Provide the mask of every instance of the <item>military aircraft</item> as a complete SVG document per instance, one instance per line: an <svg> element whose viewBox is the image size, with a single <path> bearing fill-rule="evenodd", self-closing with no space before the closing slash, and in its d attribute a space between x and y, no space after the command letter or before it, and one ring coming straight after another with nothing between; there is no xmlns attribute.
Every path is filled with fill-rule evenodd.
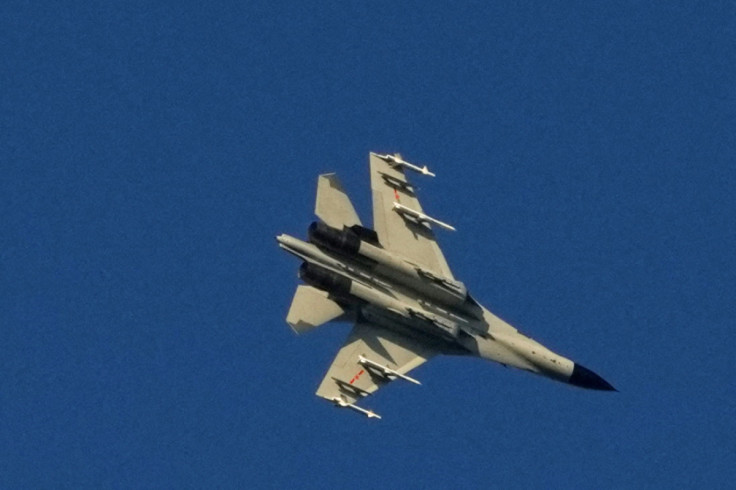
<svg viewBox="0 0 736 490"><path fill-rule="evenodd" d="M354 327L329 368L316 394L340 407L348 408L372 418L381 417L361 404L363 399L394 379L420 385L408 372L439 354L471 355L528 371L579 387L597 390L616 391L611 385L592 371L552 351L523 334L475 301L463 283L455 279L436 241L432 227L454 230L452 226L423 213L415 189L406 178L406 171L435 176L426 168L405 161L398 155L369 154L373 211L373 229L364 227L335 173L319 175L315 211L319 220L309 225L306 242L285 234L276 237L279 246L303 261L298 274L304 284L297 287L286 321L299 335L330 321L353 321Z"/></svg>

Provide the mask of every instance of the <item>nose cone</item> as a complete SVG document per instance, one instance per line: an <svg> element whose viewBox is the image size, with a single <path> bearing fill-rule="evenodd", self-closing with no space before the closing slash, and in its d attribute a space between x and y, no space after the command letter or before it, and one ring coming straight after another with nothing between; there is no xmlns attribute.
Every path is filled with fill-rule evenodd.
<svg viewBox="0 0 736 490"><path fill-rule="evenodd" d="M611 385L601 377L592 371L575 362L572 374L568 381L571 384L582 388L606 391L618 391Z"/></svg>

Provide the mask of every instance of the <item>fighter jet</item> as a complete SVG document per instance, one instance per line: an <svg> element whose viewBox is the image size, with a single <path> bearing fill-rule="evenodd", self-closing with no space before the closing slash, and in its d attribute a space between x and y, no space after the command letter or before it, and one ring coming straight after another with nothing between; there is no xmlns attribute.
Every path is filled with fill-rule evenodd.
<svg viewBox="0 0 736 490"><path fill-rule="evenodd" d="M454 277L435 239L433 227L454 230L452 226L423 213L415 189L406 178L407 169L425 175L433 175L427 168L405 162L400 156L369 153L373 212L373 229L364 226L335 174L322 174L318 179L315 213L319 220L309 225L306 241L284 234L276 237L279 246L303 261L297 276L306 284L298 285L285 321L300 335L330 321L349 321L354 323L352 330L329 368L316 393L339 407L348 408L372 418L381 417L363 406L363 399L392 381L420 384L409 372L435 356L442 354L475 356L587 389L616 391L611 385L592 371L554 352L523 334L478 303L469 293L465 285Z"/></svg>

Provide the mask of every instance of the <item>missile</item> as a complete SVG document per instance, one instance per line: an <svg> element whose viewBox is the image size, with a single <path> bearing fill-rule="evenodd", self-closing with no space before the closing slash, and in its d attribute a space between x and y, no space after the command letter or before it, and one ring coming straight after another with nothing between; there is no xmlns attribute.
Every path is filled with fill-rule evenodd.
<svg viewBox="0 0 736 490"><path fill-rule="evenodd" d="M362 354L359 357L359 362L360 364L377 370L382 373L387 377L396 377L418 385L422 385L419 381L411 377L407 376L385 366L379 364L366 358Z"/></svg>
<svg viewBox="0 0 736 490"><path fill-rule="evenodd" d="M344 408L348 408L363 414L370 418L374 418L381 419L381 416L370 410L365 409L354 404L348 402L344 399L340 397L333 397L331 400L339 407Z"/></svg>
<svg viewBox="0 0 736 490"><path fill-rule="evenodd" d="M440 276L424 269L381 247L379 243L361 239L353 228L335 229L322 222L313 222L308 228L308 238L310 242L321 248L329 249L350 257L359 256L369 259L366 267L370 269L375 273L397 281L410 288L421 292L440 303L455 307L463 304L467 297L467 289L463 283L455 280Z"/></svg>
<svg viewBox="0 0 736 490"><path fill-rule="evenodd" d="M387 162L392 166L401 166L409 169L415 172L420 173L427 176L435 177L436 175L430 171L426 165L422 167L412 164L403 160L400 156L387 154L386 155L376 154L376 156L382 159Z"/></svg>
<svg viewBox="0 0 736 490"><path fill-rule="evenodd" d="M394 210L400 214L405 215L411 216L416 220L420 222L424 222L434 224L447 230L456 231L454 227L448 224L438 220L418 211L412 209L399 203L400 202L394 202L392 208Z"/></svg>
<svg viewBox="0 0 736 490"><path fill-rule="evenodd" d="M352 278L330 270L312 263L304 262L299 269L299 277L306 283L316 288L337 296L357 298L382 310L390 312L396 315L395 319L416 329L420 325L429 326L438 334L451 339L458 338L460 326L457 322L448 320L428 311L410 306L390 295Z"/></svg>
<svg viewBox="0 0 736 490"><path fill-rule="evenodd" d="M305 261L299 269L299 277L307 283L321 290L339 295L355 297L389 311L407 319L414 318L426 319L451 335L456 334L454 327L448 327L434 315L429 315L410 308L406 304L370 285L370 275L358 268L352 267L335 257L326 253L313 243L308 243L287 235L283 234L276 237L280 247ZM425 276L418 267L411 265L380 248L354 238L359 246L357 250L367 249L376 252L374 256L385 260L388 265L380 268L382 274L399 280L403 284L426 293L430 296L443 303L456 306L462 305L466 298L466 289L462 283L455 283L445 279L442 283ZM317 228L323 228L341 237L341 232L319 222ZM342 241L352 241L342 236ZM332 245L339 245L334 239ZM312 226L309 233L314 235Z"/></svg>
<svg viewBox="0 0 736 490"><path fill-rule="evenodd" d="M308 284L324 291L341 296L352 296L382 309L387 310L407 319L412 317L408 308L404 303L381 291L345 275L340 274L313 263L304 262L299 269L299 277Z"/></svg>

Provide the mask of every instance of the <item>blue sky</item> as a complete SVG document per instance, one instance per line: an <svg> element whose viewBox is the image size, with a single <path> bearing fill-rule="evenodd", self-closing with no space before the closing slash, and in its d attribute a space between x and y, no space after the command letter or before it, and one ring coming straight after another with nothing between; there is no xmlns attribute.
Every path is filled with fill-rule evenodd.
<svg viewBox="0 0 736 490"><path fill-rule="evenodd" d="M513 488L730 487L736 479L736 396L733 379L736 224L736 10L732 3L526 2L511 5L468 2L449 7L439 2L253 2L151 6L148 2L49 4L6 1L0 8L0 166L0 370L0 486L7 488L185 488L304 487ZM483 304L527 334L606 377L621 393L588 392L475 359L439 358L414 371L424 386L393 384L365 402L385 417L377 422L334 407L312 395L349 327L333 324L298 338L283 321L297 281L298 262L278 249L273 236L285 232L303 237L311 220L317 174L337 171L365 222L371 222L367 164L369 151L400 151L410 160L429 164L437 179L415 178L425 210L459 229L438 236L453 271Z"/></svg>

